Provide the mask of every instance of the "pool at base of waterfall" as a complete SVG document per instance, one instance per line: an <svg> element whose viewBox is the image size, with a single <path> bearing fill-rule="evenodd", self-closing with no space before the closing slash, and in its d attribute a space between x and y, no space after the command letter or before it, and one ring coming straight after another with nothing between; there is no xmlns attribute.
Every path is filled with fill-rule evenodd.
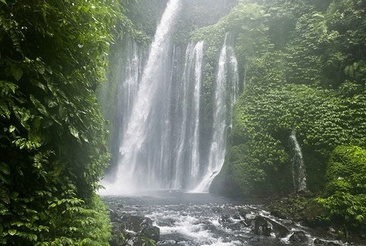
<svg viewBox="0 0 366 246"><path fill-rule="evenodd" d="M302 226L290 220L283 220L271 216L269 212L263 210L262 205L257 201L243 201L235 200L207 193L188 193L181 191L173 190L175 191L160 191L144 193L126 196L104 196L102 199L112 212L120 216L127 215L141 216L146 217L152 220L153 225L160 229L160 237L157 245L213 246L260 245L267 246L284 245L296 245L300 246L311 245L346 245L348 244L326 237L319 237L316 231L310 229Z"/></svg>

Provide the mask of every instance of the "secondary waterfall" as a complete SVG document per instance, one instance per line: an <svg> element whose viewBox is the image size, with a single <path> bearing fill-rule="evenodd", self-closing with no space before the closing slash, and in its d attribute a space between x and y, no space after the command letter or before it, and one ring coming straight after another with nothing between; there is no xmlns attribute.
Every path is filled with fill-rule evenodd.
<svg viewBox="0 0 366 246"><path fill-rule="evenodd" d="M231 123L231 117L234 103L238 90L238 79L237 62L232 48L227 45L227 34L221 49L216 77L212 84L214 93L212 100L213 117L212 128L212 137L202 137L202 106L203 84L204 42L189 43L183 53L181 47L173 46L170 38L181 7L181 0L170 0L159 24L145 64L142 53L136 44L129 48L129 56L125 65L125 76L120 79L121 86L117 93L118 100L116 104L121 111L116 113L121 115L118 129L119 141L119 150L114 153L117 157L117 166L101 184L107 188L100 193L117 195L148 190L159 190L172 189L193 190L197 192L206 192L214 177L220 170L224 161L226 145L226 132ZM202 146L210 146L209 153L201 154Z"/></svg>
<svg viewBox="0 0 366 246"><path fill-rule="evenodd" d="M290 137L291 144L294 152L292 160L293 167L292 168L293 178L293 182L295 190L295 192L303 191L307 189L306 180L306 172L302 153L301 148L298 142L295 131L292 131Z"/></svg>
<svg viewBox="0 0 366 246"><path fill-rule="evenodd" d="M196 192L207 192L211 183L215 177L220 171L224 163L226 148L226 139L227 127L231 125L231 122L233 107L238 91L238 85L239 81L238 76L238 68L236 59L232 48L227 45L227 40L228 34L226 34L223 46L222 46L219 59L219 64L215 87L213 123L213 132L208 159L208 164L204 173L202 180L194 190Z"/></svg>
<svg viewBox="0 0 366 246"><path fill-rule="evenodd" d="M203 42L199 42L195 45L191 43L189 44L186 51L186 56L182 81L178 89L178 98L180 106L177 108L178 114L178 119L177 123L181 124L177 131L178 133L176 150L173 155L175 166L175 173L173 178L174 182L171 188L178 189L188 188L197 182L200 169L200 160L199 147L200 133L199 135L200 111L201 79L202 75L203 49Z"/></svg>

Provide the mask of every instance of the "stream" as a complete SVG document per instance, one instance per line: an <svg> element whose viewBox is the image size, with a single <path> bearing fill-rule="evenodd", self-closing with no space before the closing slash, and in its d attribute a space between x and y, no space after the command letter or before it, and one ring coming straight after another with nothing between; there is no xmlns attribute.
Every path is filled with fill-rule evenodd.
<svg viewBox="0 0 366 246"><path fill-rule="evenodd" d="M312 245L347 245L349 244L329 238L326 233L321 233L288 220L283 220L271 216L269 212L263 210L263 206L260 201L241 201L206 193L187 193L180 191L159 191L127 196L104 196L103 200L111 210L115 211L120 214L127 214L147 217L153 221L153 225L160 229L160 238L158 245L214 246L257 245L273 246L280 245L295 245L299 246Z"/></svg>

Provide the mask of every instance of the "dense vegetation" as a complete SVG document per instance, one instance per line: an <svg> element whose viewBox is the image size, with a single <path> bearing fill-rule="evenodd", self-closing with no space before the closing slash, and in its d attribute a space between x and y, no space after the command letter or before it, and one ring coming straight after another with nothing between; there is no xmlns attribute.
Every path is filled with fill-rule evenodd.
<svg viewBox="0 0 366 246"><path fill-rule="evenodd" d="M210 137L212 87L218 54L226 32L238 58L242 85L242 94L235 107L233 126L229 135L227 155L224 168L211 187L212 191L237 196L272 194L286 195L295 191L292 176L292 152L289 140L290 133L295 130L302 149L306 168L308 189L315 193L317 203L329 211L319 217L323 221L335 223L347 230L365 230L366 218L365 196L366 158L366 10L366 2L362 0L283 0L261 1L241 0L230 10L237 0L227 0L224 9L222 0L184 0L185 6L174 35L174 44L183 48L190 41L206 40L202 105L204 135ZM0 0L0 244L13 245L107 245L110 235L108 216L95 190L109 159L105 138L104 122L98 109L95 91L104 78L107 61L111 60L113 72L122 64L118 46L126 43L131 37L140 44L147 44L155 32L156 24L167 2L156 0L122 1L122 8L116 0L57 1ZM112 57L107 56L113 36L117 37L117 44L112 47ZM129 38L123 38L126 31ZM223 15L219 22L212 24ZM114 73L108 75L113 80Z"/></svg>
<svg viewBox="0 0 366 246"><path fill-rule="evenodd" d="M364 168L360 168L365 162L359 154L352 155L353 148L365 148L366 124L365 84L366 72L366 21L365 2L360 0L332 1L289 1L285 0L267 1L249 1L243 0L215 25L200 29L193 33L193 40L204 39L210 48L207 56L216 57L225 33L230 34L240 65L240 76L245 85L242 95L238 101L235 109L233 126L229 135L229 144L224 168L211 187L211 191L240 196L266 194L286 195L295 191L292 176L293 155L289 141L290 132L295 131L303 153L306 168L308 189L324 198L317 200L330 211L328 219L349 228L351 224L355 227L365 224L363 181L357 175L366 176ZM342 180L343 175L336 177L345 165L350 175L356 175L352 181L334 184L334 180ZM342 159L343 166L334 165L335 158ZM345 145L356 146L347 151L342 151ZM212 62L205 67L216 67ZM211 83L208 78L203 83Z"/></svg>
<svg viewBox="0 0 366 246"><path fill-rule="evenodd" d="M106 132L103 127L104 122L99 112L95 92L96 88L105 78L104 72L108 59L107 55L112 37L112 30L119 20L120 31L132 29L131 24L121 13L117 1L112 0L68 1L49 0L45 1L1 0L0 5L0 174L0 244L13 245L107 245L110 237L109 219L103 204L95 193L100 178L108 162L109 156L105 142Z"/></svg>

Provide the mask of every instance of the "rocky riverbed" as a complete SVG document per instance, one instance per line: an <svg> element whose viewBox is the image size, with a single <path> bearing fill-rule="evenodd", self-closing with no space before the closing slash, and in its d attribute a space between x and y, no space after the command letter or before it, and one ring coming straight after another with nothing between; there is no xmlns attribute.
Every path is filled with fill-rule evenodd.
<svg viewBox="0 0 366 246"><path fill-rule="evenodd" d="M200 246L263 245L294 245L298 246L313 245L351 245L336 239L333 231L310 229L288 218L281 219L270 214L259 201L253 201L245 205L245 201L232 200L222 197L206 194L185 193L177 191L160 192L121 197L115 196L103 197L104 202L109 206L113 230L113 239L110 245L144 245L148 246L154 244L167 246L174 245Z"/></svg>

